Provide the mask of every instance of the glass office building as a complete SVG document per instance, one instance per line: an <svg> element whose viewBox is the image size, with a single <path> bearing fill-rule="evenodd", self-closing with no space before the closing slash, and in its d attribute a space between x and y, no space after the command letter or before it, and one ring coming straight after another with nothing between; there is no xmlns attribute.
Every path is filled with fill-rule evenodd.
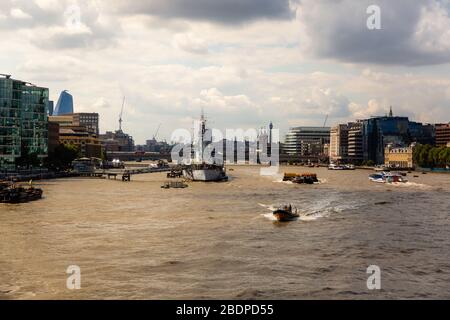
<svg viewBox="0 0 450 320"><path fill-rule="evenodd" d="M434 145L435 134L432 126L410 121L407 117L402 117L392 116L392 110L389 116L375 117L368 119L362 121L363 125L363 155L364 161L372 160L377 164L384 164L385 162L384 154L386 146L391 145L399 147L403 147L408 146L414 142Z"/></svg>
<svg viewBox="0 0 450 320"><path fill-rule="evenodd" d="M330 144L330 134L331 128L327 127L295 127L290 129L286 136L283 148L284 153L292 157L301 158L318 157L324 155L324 146Z"/></svg>
<svg viewBox="0 0 450 320"><path fill-rule="evenodd" d="M52 115L57 116L65 115L74 113L73 100L73 96L66 91L68 90L65 90L61 92L61 93L56 106L52 114Z"/></svg>
<svg viewBox="0 0 450 320"><path fill-rule="evenodd" d="M49 92L47 88L41 88L25 82L12 79L9 75L0 76L0 169L15 169L19 157L24 156L23 152L36 155L41 161L47 156L48 150L48 104Z"/></svg>

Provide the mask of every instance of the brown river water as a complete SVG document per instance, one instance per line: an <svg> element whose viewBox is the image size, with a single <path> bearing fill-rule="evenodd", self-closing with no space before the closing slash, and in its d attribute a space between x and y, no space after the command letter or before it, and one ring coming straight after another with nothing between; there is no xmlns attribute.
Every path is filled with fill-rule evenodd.
<svg viewBox="0 0 450 320"><path fill-rule="evenodd" d="M281 168L281 172L316 172L322 183L313 186L282 183L279 177L261 177L258 168L241 166L229 171L230 181L223 183L191 183L189 188L165 190L159 187L166 179L163 173L134 176L132 182L74 178L39 182L39 186L44 189L44 200L18 205L0 205L0 299L357 299L450 298L450 174L409 175L410 183L396 186L368 182L369 171L329 171L323 168ZM278 223L271 220L271 205L292 202L307 216L291 223ZM81 290L69 290L66 286L66 268L75 264L81 268ZM369 265L378 265L381 270L381 290L369 290L366 285Z"/></svg>

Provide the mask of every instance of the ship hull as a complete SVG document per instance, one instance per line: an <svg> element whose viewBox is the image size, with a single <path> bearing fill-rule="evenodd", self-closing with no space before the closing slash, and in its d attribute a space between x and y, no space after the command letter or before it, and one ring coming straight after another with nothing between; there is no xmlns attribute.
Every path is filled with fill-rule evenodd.
<svg viewBox="0 0 450 320"><path fill-rule="evenodd" d="M202 182L222 181L227 180L227 177L224 172L223 168L219 167L215 168L193 169L187 169L183 170L183 174L184 178L185 178L192 181L204 181Z"/></svg>
<svg viewBox="0 0 450 320"><path fill-rule="evenodd" d="M277 221L282 222L287 222L297 220L299 217L299 215L283 210L278 210L273 213Z"/></svg>

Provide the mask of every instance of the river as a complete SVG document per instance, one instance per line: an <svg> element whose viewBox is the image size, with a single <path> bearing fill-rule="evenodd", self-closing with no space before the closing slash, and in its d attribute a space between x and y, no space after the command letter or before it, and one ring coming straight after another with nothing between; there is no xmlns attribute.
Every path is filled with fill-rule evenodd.
<svg viewBox="0 0 450 320"><path fill-rule="evenodd" d="M191 183L189 188L164 190L159 187L166 179L163 173L134 176L131 183L109 180L74 178L38 182L44 193L44 200L20 205L0 205L0 299L357 299L450 298L450 174L409 175L410 183L396 186L373 183L368 180L369 171L329 171L323 168L281 167L281 172L316 172L322 183L314 185L297 185L281 182L281 178L259 176L259 167L235 166L229 173L231 180L224 183ZM305 216L297 221L282 224L272 221L269 207L286 202L295 204ZM67 269L71 264L81 268L81 290L70 290L66 288ZM367 284L369 265L379 266L381 273L381 290L368 290Z"/></svg>

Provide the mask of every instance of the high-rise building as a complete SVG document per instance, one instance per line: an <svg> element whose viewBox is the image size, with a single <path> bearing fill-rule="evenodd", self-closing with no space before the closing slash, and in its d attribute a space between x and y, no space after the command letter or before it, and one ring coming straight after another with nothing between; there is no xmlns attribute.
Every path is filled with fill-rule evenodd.
<svg viewBox="0 0 450 320"><path fill-rule="evenodd" d="M345 124L340 124L331 128L330 135L330 142L329 149L330 161L333 162L338 163L342 162L346 163L348 158L348 139L349 125Z"/></svg>
<svg viewBox="0 0 450 320"><path fill-rule="evenodd" d="M330 138L330 145L329 149L330 157L330 162L339 163L344 163L361 164L363 156L362 151L362 124L359 122L354 123L352 122L347 124L339 124L331 129Z"/></svg>
<svg viewBox="0 0 450 320"><path fill-rule="evenodd" d="M19 158L35 157L42 162L47 157L48 151L48 130L47 126L49 90L23 81L13 79L8 75L2 75L0 78L0 169L14 169L18 164Z"/></svg>
<svg viewBox="0 0 450 320"><path fill-rule="evenodd" d="M357 165L362 164L363 160L363 147L362 122L354 122L356 123L351 123L348 132L348 162Z"/></svg>
<svg viewBox="0 0 450 320"><path fill-rule="evenodd" d="M69 94L67 90L65 90L61 92L61 93L54 111L53 114L54 116L58 116L75 113L74 112L73 95Z"/></svg>
<svg viewBox="0 0 450 320"><path fill-rule="evenodd" d="M434 134L434 130L432 130L432 126L410 121L407 117L401 117L393 116L392 110L390 116L374 117L362 121L363 125L363 157L365 162L370 160L378 164L385 164L384 154L386 146L390 144L394 146L407 146L414 142L425 144L434 144L435 139Z"/></svg>
<svg viewBox="0 0 450 320"><path fill-rule="evenodd" d="M329 156L324 154L324 146L330 143L330 134L331 128L327 127L295 127L290 129L286 136L284 145L283 146L283 153L296 159L305 161L307 160L316 161L320 158Z"/></svg>
<svg viewBox="0 0 450 320"><path fill-rule="evenodd" d="M435 128L436 140L436 145L439 146L447 146L450 141L450 123L446 124L436 124Z"/></svg>

